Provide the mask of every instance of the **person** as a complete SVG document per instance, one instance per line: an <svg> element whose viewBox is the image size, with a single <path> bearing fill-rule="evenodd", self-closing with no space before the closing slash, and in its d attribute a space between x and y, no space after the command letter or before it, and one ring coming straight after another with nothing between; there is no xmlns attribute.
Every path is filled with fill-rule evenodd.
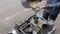
<svg viewBox="0 0 60 34"><path fill-rule="evenodd" d="M48 25L51 25L50 29L51 28L51 30L48 31L51 32L54 29L54 23L60 11L59 10L60 10L60 0L47 0L47 2L46 5L43 8L44 9L43 16L42 16L44 19L48 20ZM53 26L52 26L53 25ZM52 28L51 27L52 27Z"/></svg>

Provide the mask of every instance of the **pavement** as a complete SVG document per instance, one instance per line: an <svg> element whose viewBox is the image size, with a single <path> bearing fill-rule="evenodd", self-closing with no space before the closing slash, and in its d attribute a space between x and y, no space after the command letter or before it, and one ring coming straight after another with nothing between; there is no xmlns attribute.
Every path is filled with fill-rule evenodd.
<svg viewBox="0 0 60 34"><path fill-rule="evenodd" d="M0 0L0 34L8 34L8 32L12 30L15 24L18 24L19 25L23 23L25 19L26 19L34 14L34 11L29 8L29 9L23 7L21 3L21 0ZM60 14L59 14L55 22L56 31L55 34L59 34L60 32ZM40 14L40 16L43 12L43 10L42 10L37 14ZM45 5L41 3L40 4L39 6Z"/></svg>

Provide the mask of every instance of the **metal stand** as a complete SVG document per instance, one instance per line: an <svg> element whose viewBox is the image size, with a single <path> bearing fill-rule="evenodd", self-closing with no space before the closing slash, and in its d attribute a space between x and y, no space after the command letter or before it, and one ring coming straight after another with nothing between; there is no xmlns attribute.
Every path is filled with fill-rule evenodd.
<svg viewBox="0 0 60 34"><path fill-rule="evenodd" d="M46 24L48 23L46 23L47 21L43 22L44 19L45 21L44 17L42 21L41 17L39 17L37 16L37 12L41 11L40 10L40 8L38 7L35 8L31 8L35 11L35 14L26 20L23 24L19 25L17 25L14 27L17 34L47 34L49 27L50 26ZM39 21L39 19L40 19L40 20ZM13 34L14 34L14 33L13 32Z"/></svg>

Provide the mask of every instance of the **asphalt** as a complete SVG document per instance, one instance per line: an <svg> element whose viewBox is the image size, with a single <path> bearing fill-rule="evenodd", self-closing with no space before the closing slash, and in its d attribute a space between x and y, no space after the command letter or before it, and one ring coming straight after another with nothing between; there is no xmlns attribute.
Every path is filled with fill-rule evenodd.
<svg viewBox="0 0 60 34"><path fill-rule="evenodd" d="M21 0L0 0L0 34L8 34L8 32L12 30L15 24L18 24L19 25L23 23L25 19L26 19L34 14L34 11L29 8L29 9L23 7L21 3ZM60 14L59 14L55 22L56 31L55 34L60 34ZM38 14L42 15L43 11L42 9ZM40 5L40 7L45 4L40 3L39 7Z"/></svg>

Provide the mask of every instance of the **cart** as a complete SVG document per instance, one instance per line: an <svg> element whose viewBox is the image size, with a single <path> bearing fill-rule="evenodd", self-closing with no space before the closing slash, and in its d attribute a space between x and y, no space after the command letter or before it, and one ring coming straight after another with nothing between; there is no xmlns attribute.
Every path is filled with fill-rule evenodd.
<svg viewBox="0 0 60 34"><path fill-rule="evenodd" d="M47 20L37 14L37 12L39 12L43 8L37 7L36 3L34 3L35 5L33 6L30 5L30 4L28 4L32 8L32 10L34 10L35 14L33 16L30 16L29 18L25 20L25 22L20 25L15 24L14 30L11 31L11 32L9 32L9 34L47 34L48 31L47 29L49 26L47 23L48 21ZM23 3L22 3L23 4ZM33 7L33 8L32 7Z"/></svg>

